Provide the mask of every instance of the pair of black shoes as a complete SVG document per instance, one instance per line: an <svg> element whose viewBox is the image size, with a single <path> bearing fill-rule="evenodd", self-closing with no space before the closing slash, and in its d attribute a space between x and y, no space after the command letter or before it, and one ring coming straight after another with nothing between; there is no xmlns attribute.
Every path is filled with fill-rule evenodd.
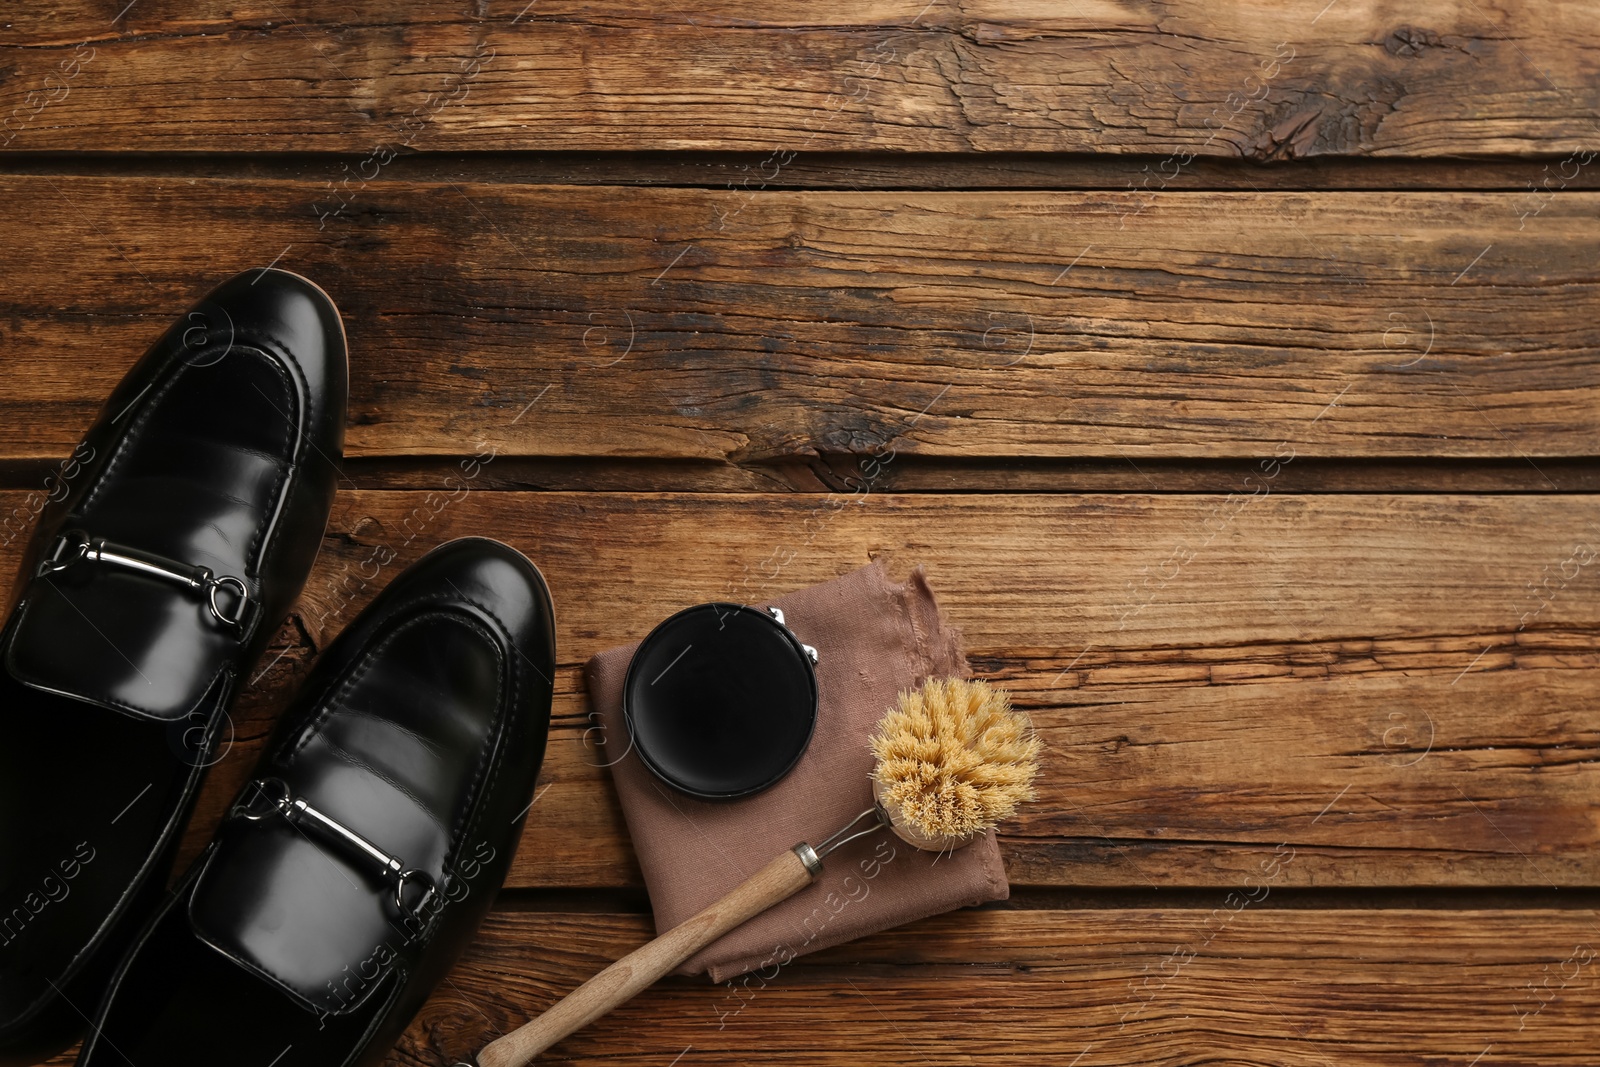
<svg viewBox="0 0 1600 1067"><path fill-rule="evenodd" d="M128 374L53 485L19 575L14 607L0 637L0 1064L35 1063L87 1029L79 1067L278 1063L330 1067L378 1062L471 938L508 870L544 752L555 666L551 602L539 572L516 550L484 538L449 542L401 573L321 656L210 845L169 894L166 877L205 769L226 739L229 707L304 584L326 529L340 457L348 386L344 329L329 297L303 278L270 268L232 278L173 326Z"/></svg>

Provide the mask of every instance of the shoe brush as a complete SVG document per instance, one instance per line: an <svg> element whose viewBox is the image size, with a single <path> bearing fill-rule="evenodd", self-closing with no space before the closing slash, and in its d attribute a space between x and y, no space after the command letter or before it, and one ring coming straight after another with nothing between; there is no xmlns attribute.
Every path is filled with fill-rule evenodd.
<svg viewBox="0 0 1600 1067"><path fill-rule="evenodd" d="M871 775L875 804L816 847L802 843L779 855L729 894L686 921L614 963L531 1022L486 1046L477 1056L478 1067L523 1067L541 1052L638 994L723 935L810 885L823 870L823 859L841 846L886 827L917 849L947 853L965 846L1014 813L1018 804L1032 798L1041 746L1026 715L1013 709L1005 692L978 680L930 679L919 689L904 692L879 723L870 745L877 762Z"/></svg>

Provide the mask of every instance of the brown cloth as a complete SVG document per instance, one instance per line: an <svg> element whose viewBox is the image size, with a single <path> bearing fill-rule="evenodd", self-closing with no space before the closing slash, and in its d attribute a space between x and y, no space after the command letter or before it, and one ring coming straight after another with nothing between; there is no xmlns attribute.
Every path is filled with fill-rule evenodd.
<svg viewBox="0 0 1600 1067"><path fill-rule="evenodd" d="M631 746L620 702L624 678L636 644L601 652L586 667L589 690L600 719L617 790L652 902L657 930L664 933L717 900L782 852L803 841L816 845L872 805L870 734L899 693L928 677L971 676L958 631L944 621L920 567L904 585L890 582L882 565L874 563L832 581L774 599L798 639L818 649L819 718L808 750L785 779L759 794L733 801L705 801L683 795L655 778ZM815 884L743 925L687 961L678 974L706 972L718 983L759 968L766 979L796 956L965 905L1006 898L1010 892L993 832L962 849L943 855L917 850L885 828L830 854Z"/></svg>

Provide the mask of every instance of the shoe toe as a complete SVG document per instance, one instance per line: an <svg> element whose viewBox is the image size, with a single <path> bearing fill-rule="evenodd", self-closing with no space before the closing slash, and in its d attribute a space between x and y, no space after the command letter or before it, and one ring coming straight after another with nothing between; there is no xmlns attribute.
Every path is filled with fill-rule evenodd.
<svg viewBox="0 0 1600 1067"><path fill-rule="evenodd" d="M546 681L554 671L554 622L549 591L541 573L523 553L497 540L472 536L449 542L434 550L407 573L407 583L417 596L447 598L456 597L483 610L501 624L508 639Z"/></svg>
<svg viewBox="0 0 1600 1067"><path fill-rule="evenodd" d="M345 335L340 315L331 298L319 286L298 274L275 268L257 268L240 273L214 290L189 316L183 344L191 350L203 345L213 359L218 342L263 345L296 367L312 397L320 399L327 409L342 414L348 389L348 361Z"/></svg>

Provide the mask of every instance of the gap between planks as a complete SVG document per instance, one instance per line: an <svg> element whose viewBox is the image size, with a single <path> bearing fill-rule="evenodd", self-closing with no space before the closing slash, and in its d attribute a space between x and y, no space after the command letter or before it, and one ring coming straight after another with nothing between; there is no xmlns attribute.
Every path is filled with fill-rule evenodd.
<svg viewBox="0 0 1600 1067"><path fill-rule="evenodd" d="M1165 155L1104 155L1069 153L1000 153L976 157L962 153L800 152L774 178L760 182L761 190L988 191L1023 190L1122 191L1139 186L1169 158ZM740 189L767 154L766 150L736 151L541 152L535 151L435 152L416 150L395 157L374 181L651 186L665 188ZM1263 163L1241 160L1195 160L1167 192L1202 193L1231 190L1282 192L1357 190L1376 192L1435 191L1523 192L1547 177L1547 163L1567 158L1561 152L1530 152L1522 158L1462 159L1317 158ZM0 154L0 174L75 177L270 179L324 182L360 169L366 154L331 152L261 152L23 151ZM1600 190L1600 168L1583 168L1561 182L1561 191Z"/></svg>
<svg viewBox="0 0 1600 1067"><path fill-rule="evenodd" d="M571 458L506 455L495 460L474 483L474 490L494 491L853 494L867 479L861 468L862 454L797 455L782 461L740 463L659 458ZM870 478L872 493L1007 494L1027 493L1184 494L1225 494L1239 491L1243 479L1255 473L1258 459L1143 460L1135 466L1126 458L975 460L906 454ZM1457 493L1536 494L1600 492L1599 457L1541 457L1536 465L1523 458L1364 459L1303 457L1283 470L1272 491L1284 494L1389 494L1422 495ZM349 457L342 464L343 485L364 490L435 492L457 473L466 456L421 455L406 457ZM0 460L0 489L37 493L61 462L57 460Z"/></svg>

